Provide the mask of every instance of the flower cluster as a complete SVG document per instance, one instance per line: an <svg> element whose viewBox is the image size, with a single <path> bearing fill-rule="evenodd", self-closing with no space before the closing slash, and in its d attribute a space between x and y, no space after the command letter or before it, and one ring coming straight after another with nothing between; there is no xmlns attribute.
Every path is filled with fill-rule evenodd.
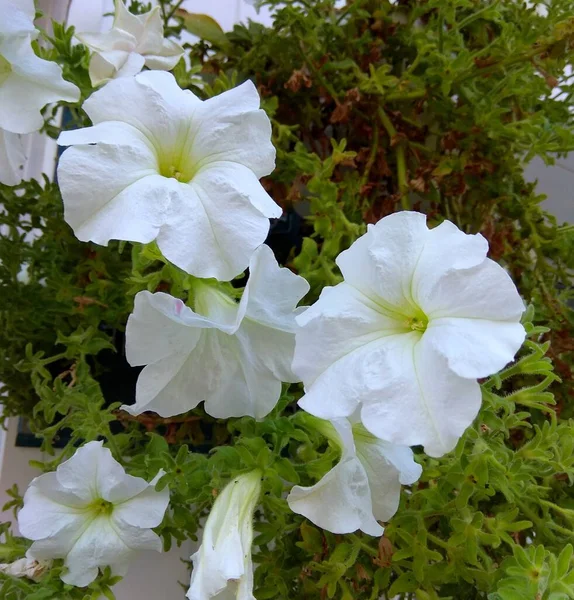
<svg viewBox="0 0 574 600"><path fill-rule="evenodd" d="M344 281L323 290L317 302L308 308L297 306L310 289L305 279L280 266L265 241L271 217L279 217L282 211L259 182L275 168L271 126L252 81L205 100L180 87L169 71L181 57L182 48L165 40L158 9L136 17L118 0L113 29L105 34L84 34L79 38L93 51L89 71L93 82L105 84L82 104L93 126L61 133L59 143L67 147L57 167L65 218L79 239L105 245L113 239L157 245L164 258L190 275L185 299L160 291L139 291L126 327L126 355L132 366L145 366L138 379L135 404L121 407L133 416L151 410L164 417L183 414L203 402L206 413L221 419L244 416L263 419L277 406L283 383L304 383L302 426L322 434L341 456L339 462L312 486L293 486L286 500L292 510L332 533L364 532L377 537L398 508L402 486L415 484L422 472L410 447L421 445L429 456L438 457L452 450L479 411L481 400L478 379L497 372L514 358L526 335L520 321L525 306L507 272L487 257L488 245L483 236L466 234L448 221L430 229L422 213L405 211L382 218L336 259ZM91 582L105 565L122 574L132 550L162 547L152 528L159 526L168 505L169 489L155 490L161 472L150 482L128 475L100 441L82 446L71 459L31 482L18 517L22 534L34 541L27 558L36 560L65 559L64 582L83 587ZM218 495L206 523L201 548L194 556L189 600L216 598L253 599L252 538L263 472L256 470L235 477ZM52 62L32 84L20 75L39 58L16 63L10 48L29 48L34 32L30 14L7 0L12 16L0 41L0 99L26 89L27 102L17 116L1 101L0 126L22 133L42 125L39 109L48 102L78 97ZM248 269L248 279L240 296L228 282Z"/></svg>

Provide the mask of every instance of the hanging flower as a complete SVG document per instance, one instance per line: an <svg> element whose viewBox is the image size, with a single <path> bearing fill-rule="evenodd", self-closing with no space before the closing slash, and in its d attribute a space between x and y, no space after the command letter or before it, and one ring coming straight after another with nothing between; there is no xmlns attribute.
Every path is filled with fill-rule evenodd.
<svg viewBox="0 0 574 600"><path fill-rule="evenodd" d="M18 523L21 535L35 541L27 552L27 558L40 561L55 558L63 558L67 570L61 577L64 582L77 586L86 586L98 576L98 567L111 566L114 573L124 574L131 556L135 550L162 550L161 540L151 529L161 523L169 501L169 492L166 488L160 492L155 491L155 485L162 473L149 483L142 479L128 475L101 442L93 441L79 448L71 458L58 466L56 471L43 474L32 481L24 497L24 506L18 514Z"/></svg>
<svg viewBox="0 0 574 600"><path fill-rule="evenodd" d="M128 320L126 335L126 351L128 360L132 366L147 365L137 381L136 404L121 407L135 416L149 409L165 417L182 414L205 400L205 410L214 417L224 418L247 415L261 419L273 409L281 393L281 382L297 382L291 370L295 339L295 306L309 289L307 282L287 269L279 267L269 247L262 245L254 254L249 265L250 276L239 304L226 294L205 282L197 281L194 287L195 311L184 305L182 301L164 293L141 292L136 295L134 311Z"/></svg>
<svg viewBox="0 0 574 600"><path fill-rule="evenodd" d="M324 421L305 415L308 423L320 431L342 451L341 461L317 483L310 487L295 486L286 499L292 511L304 516L323 529L340 534L353 532L359 529L370 535L382 536L384 529L377 521L387 522L399 508L401 484L411 484L417 481L423 469L414 461L411 449L405 446L399 446L380 440L368 432L356 417Z"/></svg>
<svg viewBox="0 0 574 600"><path fill-rule="evenodd" d="M274 169L275 151L271 143L271 124L264 111L260 110L258 93L250 81L203 102L188 91L181 90L170 73L149 70L132 78L115 79L89 97L83 106L95 126L61 133L59 144L78 145L64 152L59 164L58 177L64 202L65 218L79 239L106 245L111 238L147 243L155 240L165 257L179 267L197 277L230 280L245 269L253 252L266 238L269 227L268 217L278 217L282 212L257 180Z"/></svg>
<svg viewBox="0 0 574 600"><path fill-rule="evenodd" d="M299 403L308 412L322 418L331 419L349 416L360 406L363 425L376 436L400 445L423 445L430 456L440 456L452 449L480 409L481 393L477 379L495 373L514 358L526 335L520 321L524 305L511 279L501 267L486 257L488 244L481 235L466 235L448 220L432 230L427 229L424 215L414 212L398 212L382 219L336 259L345 282L324 289L318 301L297 319L302 328L298 331L293 370L304 382L306 394Z"/></svg>
<svg viewBox="0 0 574 600"><path fill-rule="evenodd" d="M18 184L22 181L23 177L24 166L27 158L24 149L24 141L21 135L0 129L0 183L10 186L14 186Z"/></svg>
<svg viewBox="0 0 574 600"><path fill-rule="evenodd" d="M208 600L212 598L231 600L255 600L253 593L253 568L251 554L251 549L253 538L253 515L258 502L261 488L261 472L256 470L237 477L225 487L215 501L204 528L201 548L192 556L193 566L190 587L187 593L188 600Z"/></svg>
<svg viewBox="0 0 574 600"><path fill-rule="evenodd" d="M63 79L62 70L56 63L40 59L32 49L31 42L38 37L39 31L32 25L35 13L33 0L0 0L0 129L19 134L30 133L42 128L44 121L40 111L47 104L60 101L77 102L81 93L75 85Z"/></svg>
<svg viewBox="0 0 574 600"><path fill-rule="evenodd" d="M138 15L131 14L122 0L115 0L115 14L112 28L104 33L92 33L88 32L77 34L77 38L93 52L90 62L89 71L91 82L95 86L117 77L130 77L140 72L144 66L154 70L172 70L183 55L183 48L177 43L164 37L164 29L159 6L154 7L151 11Z"/></svg>

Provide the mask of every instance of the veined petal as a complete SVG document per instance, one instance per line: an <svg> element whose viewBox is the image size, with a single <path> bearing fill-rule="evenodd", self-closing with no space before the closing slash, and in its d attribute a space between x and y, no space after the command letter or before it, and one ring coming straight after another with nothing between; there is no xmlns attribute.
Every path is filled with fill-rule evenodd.
<svg viewBox="0 0 574 600"><path fill-rule="evenodd" d="M222 161L232 161L240 163L255 173L257 179L270 174L275 167L275 149L271 142L271 124L265 112L260 109L260 97L253 83L248 80L243 84L209 99L202 103L197 112L198 119L192 134L191 153L203 162Z"/></svg>
<svg viewBox="0 0 574 600"><path fill-rule="evenodd" d="M118 562L123 563L130 557L132 551L119 536L109 517L102 515L93 519L77 540L63 562L69 571L60 576L65 583L81 587L88 585L97 577L98 567L111 566Z"/></svg>
<svg viewBox="0 0 574 600"><path fill-rule="evenodd" d="M348 250L340 254L337 261L347 283L351 285L382 305L407 315L414 307L412 291L412 278L426 241L429 231L426 225L426 216L416 212L403 211L389 215L371 227L365 235L354 243Z"/></svg>
<svg viewBox="0 0 574 600"><path fill-rule="evenodd" d="M378 368L381 374L368 399L365 394L361 414L362 425L376 436L389 442L405 446L424 445L426 453L433 457L439 457L453 449L459 439L478 413L481 402L480 386L476 381L462 378L451 371L445 358L439 354L424 336L418 341L416 335L403 335L385 339L385 346L377 356Z"/></svg>
<svg viewBox="0 0 574 600"><path fill-rule="evenodd" d="M64 201L64 217L80 241L92 241L106 246L110 239L118 239L148 243L154 240L172 207L173 200L177 193L177 182L155 174L155 159L148 147L141 143L130 147L102 143L95 146L80 146L68 148L61 157L58 169L58 178Z"/></svg>
<svg viewBox="0 0 574 600"><path fill-rule="evenodd" d="M417 262L416 268L412 276L411 288L414 301L430 318L432 311L433 295L435 295L437 283L440 288L440 280L446 275L456 272L464 271L476 267L485 261L488 250L488 244L485 238L480 234L472 235L466 234L449 221L445 221L436 227L428 231L424 247ZM457 289L455 295L458 304L459 289Z"/></svg>
<svg viewBox="0 0 574 600"><path fill-rule="evenodd" d="M424 335L435 349L447 359L449 367L459 376L467 378L479 378L488 376L499 371L512 360L525 339L525 329L519 322L493 321L482 319L442 317L444 318L433 319Z"/></svg>
<svg viewBox="0 0 574 600"><path fill-rule="evenodd" d="M126 330L126 353L128 362L133 366L145 365L154 362L173 356L187 356L197 344L203 327L209 326L209 322L205 318L195 314L182 301L162 292L153 294L147 291L142 291L135 295L134 309L128 320Z"/></svg>
<svg viewBox="0 0 574 600"><path fill-rule="evenodd" d="M35 55L30 44L30 38L24 37L0 39L0 53L11 65L12 71L0 86L0 128L16 133L30 133L38 130L43 126L44 120L40 111L47 104L60 101L76 102L80 96L80 90L73 84L63 79L61 67L55 63L41 59Z"/></svg>
<svg viewBox="0 0 574 600"><path fill-rule="evenodd" d="M105 448L101 441L92 441L80 447L71 458L59 465L56 471L57 480L63 488L73 493L87 503L105 496L105 491L114 486L126 476L123 468L113 457L109 449Z"/></svg>
<svg viewBox="0 0 574 600"><path fill-rule="evenodd" d="M504 269L490 259L486 259L476 267L466 269L449 271L442 276L421 300L422 305L431 320L443 317L471 318L494 321L519 322L521 316L525 309L524 303L520 297L514 283Z"/></svg>
<svg viewBox="0 0 574 600"><path fill-rule="evenodd" d="M228 172L217 169L202 169L189 184L179 184L177 197L168 220L159 233L157 243L166 258L190 274L202 278L215 278L221 281L228 281L243 271L248 266L252 253L266 238L269 228L269 221L252 203L252 188L245 190L242 186L252 183L244 180L239 181L229 178ZM189 246L192 242L196 250L190 253Z"/></svg>
<svg viewBox="0 0 574 600"><path fill-rule="evenodd" d="M294 486L287 498L289 506L293 512L304 516L320 527L334 533L350 533L360 529L370 535L379 536L383 534L384 529L378 524L373 515L373 509L367 473L358 459L352 457L340 462L317 483L312 487Z"/></svg>
<svg viewBox="0 0 574 600"><path fill-rule="evenodd" d="M23 178L23 170L27 157L24 148L24 141L21 135L0 129L0 183L10 186L14 186L20 183Z"/></svg>
<svg viewBox="0 0 574 600"><path fill-rule="evenodd" d="M385 376L377 358L378 348L388 336L393 336L402 331L396 321L381 313L376 305L360 292L345 282L331 288L324 288L318 301L296 319L301 328L297 331L293 369L305 385L306 394L299 402L300 406L315 416L329 419L351 416L364 394L369 394L374 381Z"/></svg>
<svg viewBox="0 0 574 600"><path fill-rule="evenodd" d="M163 519L169 503L169 490L167 486L159 492L155 490L156 481L149 483L140 478L130 478L130 485L134 479L143 483L138 486L144 488L132 495L135 488L132 484L132 489L114 489L114 495L118 500L109 499L116 503L129 493L128 497L115 506L112 517L121 529L126 525L133 527L146 529L159 526ZM133 547L132 543L128 544Z"/></svg>
<svg viewBox="0 0 574 600"><path fill-rule="evenodd" d="M191 92L180 88L171 74L163 71L146 71L132 78L124 77L113 80L92 94L82 106L94 124L106 121L120 121L130 124L145 134L158 152L168 157L172 154L175 140L185 141L195 109L202 103Z"/></svg>
<svg viewBox="0 0 574 600"><path fill-rule="evenodd" d="M73 542L73 532L80 528L86 519L83 501L76 496L64 490L58 490L54 482L56 477L54 473L47 473L34 479L25 494L25 504L18 514L18 524L21 535L36 541L44 539L50 540L57 539L64 555L69 549L68 545ZM48 488L48 496L44 488Z"/></svg>
<svg viewBox="0 0 574 600"><path fill-rule="evenodd" d="M288 269L279 267L272 250L264 244L254 251L249 263L249 278L244 290L241 303L246 303L246 317L260 324L289 332L295 332L297 328L295 320L295 309L298 303L309 290L308 282Z"/></svg>

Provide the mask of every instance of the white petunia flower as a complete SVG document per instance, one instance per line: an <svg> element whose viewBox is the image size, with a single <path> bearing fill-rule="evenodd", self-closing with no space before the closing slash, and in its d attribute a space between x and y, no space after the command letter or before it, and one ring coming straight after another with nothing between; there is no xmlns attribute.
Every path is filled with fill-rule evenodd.
<svg viewBox="0 0 574 600"><path fill-rule="evenodd" d="M350 533L359 529L370 535L382 536L384 529L377 521L387 522L395 513L399 505L401 484L411 484L417 481L423 469L414 461L411 449L405 446L398 446L381 440L372 435L355 419L342 418L330 422L313 419L310 423L322 432L329 440L340 448L342 453L340 462L317 483L310 487L294 486L287 499L291 511L304 516L320 527L334 533Z"/></svg>
<svg viewBox="0 0 574 600"><path fill-rule="evenodd" d="M66 150L60 160L58 176L64 202L65 218L80 240L106 245L111 238L146 243L155 240L166 258L195 277L230 280L245 269L253 252L266 238L269 227L268 217L279 217L282 212L257 180L274 169L275 153L271 140L271 124L264 111L259 109L260 98L251 81L202 102L189 91L182 91L171 74L160 71L148 71L131 78L115 79L94 94L82 105L95 126L60 134L59 144L76 146Z"/></svg>
<svg viewBox="0 0 574 600"><path fill-rule="evenodd" d="M0 0L0 128L10 132L22 134L37 131L43 126L44 120L40 111L47 104L60 101L77 102L80 96L80 91L75 85L63 79L61 67L55 63L41 59L33 51L31 43L40 33L32 24L35 14L33 0Z"/></svg>
<svg viewBox="0 0 574 600"><path fill-rule="evenodd" d="M239 304L227 295L204 282L197 281L194 288L195 312L174 297L164 293L141 292L136 295L134 311L128 320L126 334L126 354L131 366L147 365L138 378L135 405L121 407L134 415L150 410L166 417L184 413L205 400L205 410L214 417L224 418L248 415L261 419L273 409L281 393L281 382L297 382L291 370L295 341L295 306L309 289L307 282L287 269L279 267L269 247L263 245L254 254L250 263L250 276Z"/></svg>
<svg viewBox="0 0 574 600"><path fill-rule="evenodd" d="M215 501L205 525L201 547L192 557L193 565L190 587L186 595L189 600L255 600L253 593L253 568L251 554L251 549L253 538L253 515L258 502L261 488L261 472L256 470L240 476L226 485Z"/></svg>
<svg viewBox="0 0 574 600"><path fill-rule="evenodd" d="M154 70L172 70L179 61L184 51L178 43L164 38L164 29L159 7L155 7L150 11L140 15L131 14L122 0L115 0L115 14L112 28L104 33L96 33L86 32L77 34L77 38L93 52L89 67L90 78L93 85L98 85L116 77L130 77L140 72L144 66Z"/></svg>
<svg viewBox="0 0 574 600"><path fill-rule="evenodd" d="M477 379L495 373L511 361L524 340L525 332L520 320L524 305L511 279L501 267L486 257L489 245L481 235L466 235L448 220L429 231L424 214L400 211L382 219L336 259L345 282L324 289L318 301L297 318L299 324L293 370L304 382L306 394L300 401L301 407L318 417L331 419L349 416L360 406L363 425L376 436L400 445L424 445L428 454L437 457L451 450L475 417L481 405L481 392Z"/></svg>
<svg viewBox="0 0 574 600"><path fill-rule="evenodd" d="M21 135L0 129L0 183L10 186L14 186L22 182L24 166L27 158L24 149L24 141Z"/></svg>
<svg viewBox="0 0 574 600"><path fill-rule="evenodd" d="M32 481L24 497L24 506L18 514L18 523L21 534L34 541L26 556L39 561L62 557L67 570L61 577L64 582L77 586L86 586L98 576L98 567L111 566L114 573L124 575L131 555L138 550L162 550L161 539L150 529L160 525L169 502L169 492L166 488L160 492L155 491L155 485L162 473L149 483L143 479L128 475L101 442L93 441L79 448L71 458L58 466L56 471L43 474Z"/></svg>

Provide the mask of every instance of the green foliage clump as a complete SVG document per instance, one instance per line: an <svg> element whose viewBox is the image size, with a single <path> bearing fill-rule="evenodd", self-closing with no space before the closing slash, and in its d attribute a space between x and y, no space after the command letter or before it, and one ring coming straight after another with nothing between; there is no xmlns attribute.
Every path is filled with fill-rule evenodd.
<svg viewBox="0 0 574 600"><path fill-rule="evenodd" d="M467 233L481 233L490 241L490 256L507 268L530 307L523 318L529 336L515 363L482 383L483 409L452 453L438 460L416 453L424 469L420 482L402 493L401 506L380 540L362 534L334 535L290 512L284 495L294 484L311 485L338 461L338 454L295 408L301 386L286 387L277 408L261 422L246 418L217 421L198 408L178 418L130 417L117 409L126 398L114 356L122 353L122 333L138 290L162 290L186 300L192 287L189 276L165 261L155 246L112 242L107 248L78 242L63 220L59 192L53 183L25 183L15 189L0 186L3 208L0 217L0 368L4 415L25 415L48 453L65 428L72 432L61 454L39 467L49 471L73 453L75 444L103 437L131 474L151 479L160 467L167 472L160 484L170 486L172 509L158 530L167 548L195 536L217 493L237 473L255 468L263 470L263 491L254 526L255 597L261 599L416 599L560 600L574 597L572 546L574 539L574 418L571 386L574 358L571 274L574 267L574 226L560 224L544 211L535 185L524 180L524 164L537 155L551 165L556 157L574 150L573 90L564 73L574 58L574 19L570 0L529 3L513 0L349 0L342 6L332 0L262 0L275 14L270 28L249 21L225 33L203 16L185 14L174 1L162 0L160 9L173 36L185 27L204 38L187 49L192 67L181 62L173 72L181 85L206 98L251 78L257 85L273 125L278 167L263 183L283 208L305 214L300 239L285 262L312 284L306 303L314 302L322 288L342 280L334 259L373 223L399 209L416 209L428 214L430 225L449 219ZM114 579L107 571L87 589L70 588L59 580L58 564L38 583L0 576L1 597L16 600L111 598ZM56 27L49 58L63 63L65 75L81 87L84 97L90 93L86 52L70 45L72 31ZM0 556L5 561L22 556L28 543L5 530ZM89 123L78 105L70 111L77 124ZM147 9L142 3L133 2L135 12ZM14 508L22 502L14 490ZM31 241L32 229L42 233Z"/></svg>

